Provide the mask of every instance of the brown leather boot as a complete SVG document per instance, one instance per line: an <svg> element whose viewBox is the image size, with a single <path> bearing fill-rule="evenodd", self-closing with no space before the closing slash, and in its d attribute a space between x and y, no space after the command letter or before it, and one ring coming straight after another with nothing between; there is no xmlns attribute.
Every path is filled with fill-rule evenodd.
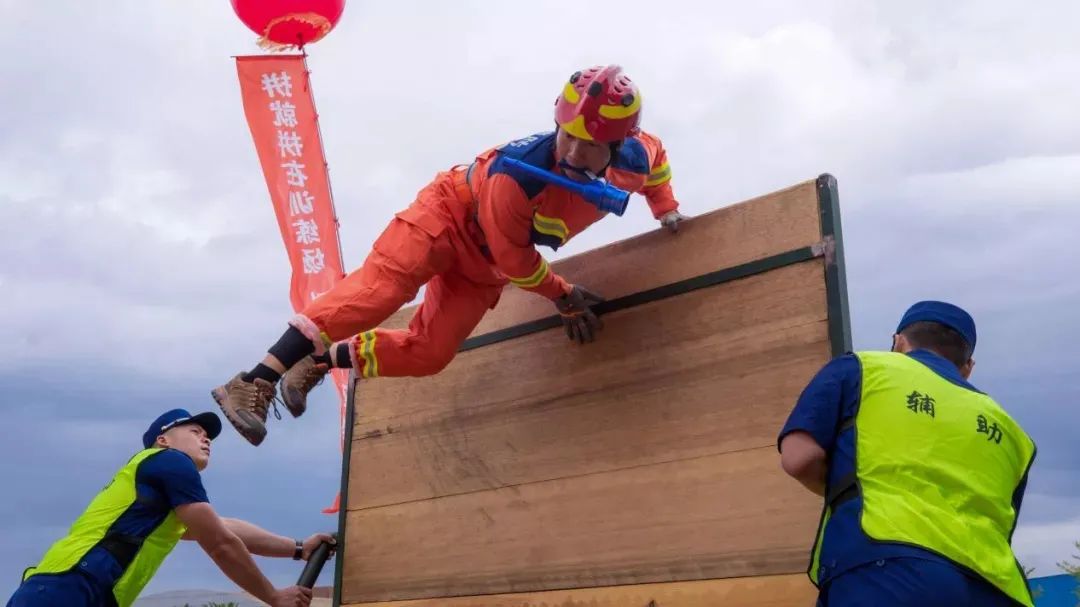
<svg viewBox="0 0 1080 607"><path fill-rule="evenodd" d="M252 382L243 381L243 373L239 373L227 383L212 390L212 394L225 416L242 436L256 447L265 439L266 431L265 423L268 413L268 409L276 395L276 390L273 384L263 379L257 378Z"/></svg>
<svg viewBox="0 0 1080 607"><path fill-rule="evenodd" d="M312 389L323 381L330 370L329 365L322 363L318 363L310 356L306 356L287 371L281 379L281 390L282 400L289 411L294 417L298 417L306 411L306 396Z"/></svg>

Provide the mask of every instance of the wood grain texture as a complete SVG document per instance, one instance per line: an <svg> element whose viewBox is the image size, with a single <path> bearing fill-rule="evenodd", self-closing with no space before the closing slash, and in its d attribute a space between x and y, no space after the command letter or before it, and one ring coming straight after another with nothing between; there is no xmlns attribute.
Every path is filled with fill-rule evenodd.
<svg viewBox="0 0 1080 607"><path fill-rule="evenodd" d="M812 607L816 599L816 590L803 573L786 575L648 584L539 592L367 603L354 603L345 607L726 607Z"/></svg>
<svg viewBox="0 0 1080 607"><path fill-rule="evenodd" d="M658 229L554 262L551 268L571 282L584 284L610 299L619 297L814 244L821 239L819 212L815 181L811 180L762 196L702 214L685 222L677 235ZM513 287L507 287L495 309L488 313L471 335L479 335L552 315L552 304L545 299ZM397 312L381 325L388 328L404 328L412 316L415 305ZM642 271L617 271L626 268L636 268ZM606 263L596 263L597 259L611 260Z"/></svg>
<svg viewBox="0 0 1080 607"><path fill-rule="evenodd" d="M750 606L813 605L813 590L804 576L821 501L781 472L774 439L800 390L829 356L823 261L813 260L609 314L597 341L584 347L569 343L558 328L463 352L439 375L425 378L383 378L357 385L341 582L343 603L457 607L522 606L659 607L733 604ZM677 236L658 230L552 264L568 281L584 283L612 299L811 245L821 240L816 184L812 181L692 219ZM551 302L511 287L472 334L477 335L552 315ZM404 326L412 308L402 310L382 326Z"/></svg>
<svg viewBox="0 0 1080 607"><path fill-rule="evenodd" d="M820 500L781 472L775 446L755 449L381 507L348 512L343 602L356 602L441 597L791 573L805 571Z"/></svg>
<svg viewBox="0 0 1080 607"><path fill-rule="evenodd" d="M386 378L360 385L350 467L349 509L358 509L771 445L797 396L828 355L826 312L820 259L611 314L598 341L583 348L569 342L558 329L462 353L442 374L425 378Z"/></svg>

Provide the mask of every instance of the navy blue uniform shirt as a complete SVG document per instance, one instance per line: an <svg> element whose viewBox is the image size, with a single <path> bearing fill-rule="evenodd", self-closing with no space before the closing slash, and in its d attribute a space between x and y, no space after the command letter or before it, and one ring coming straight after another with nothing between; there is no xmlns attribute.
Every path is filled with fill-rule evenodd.
<svg viewBox="0 0 1080 607"><path fill-rule="evenodd" d="M855 414L861 397L861 365L854 354L846 354L832 360L821 369L804 390L779 435L778 444L790 431L807 431L826 452L829 464L827 486L831 487L840 479L854 472L855 441L853 427L839 432L841 425ZM858 518L863 500L858 496L841 504L832 515L823 539L819 570L819 583L823 584L832 578L858 566L884 559L907 557L950 563L947 559L917 547L871 541L862 530ZM978 392L976 388L963 379L955 365L937 354L926 350L916 350L907 354L953 384ZM1018 514L1027 479L1025 475L1013 497L1013 502Z"/></svg>

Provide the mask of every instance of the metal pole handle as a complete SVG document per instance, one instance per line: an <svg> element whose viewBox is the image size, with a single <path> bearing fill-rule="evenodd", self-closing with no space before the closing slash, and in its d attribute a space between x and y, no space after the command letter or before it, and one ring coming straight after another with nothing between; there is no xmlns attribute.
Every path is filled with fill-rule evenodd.
<svg viewBox="0 0 1080 607"><path fill-rule="evenodd" d="M314 549L305 566L298 580L296 585L310 589L313 587L320 574L325 563L328 559L333 547L330 543L324 541ZM336 534L332 534L336 541Z"/></svg>

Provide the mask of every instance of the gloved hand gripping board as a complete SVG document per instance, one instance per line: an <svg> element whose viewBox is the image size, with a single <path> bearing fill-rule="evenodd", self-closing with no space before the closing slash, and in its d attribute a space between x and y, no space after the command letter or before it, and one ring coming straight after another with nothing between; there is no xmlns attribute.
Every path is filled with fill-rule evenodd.
<svg viewBox="0 0 1080 607"><path fill-rule="evenodd" d="M395 607L529 607L553 606L638 607L772 606L812 604L813 590L805 574L821 501L781 472L775 438L801 389L823 363L851 347L836 181L826 174L777 192L716 210L687 221L677 235L659 229L560 261L552 267L572 282L584 284L608 298L597 309L606 325L593 344L569 343L550 301L509 287L454 360L440 375L423 378L383 378L355 383L347 422L335 594L335 605L381 605L392 600ZM404 327L413 310L404 308L384 325Z"/></svg>

